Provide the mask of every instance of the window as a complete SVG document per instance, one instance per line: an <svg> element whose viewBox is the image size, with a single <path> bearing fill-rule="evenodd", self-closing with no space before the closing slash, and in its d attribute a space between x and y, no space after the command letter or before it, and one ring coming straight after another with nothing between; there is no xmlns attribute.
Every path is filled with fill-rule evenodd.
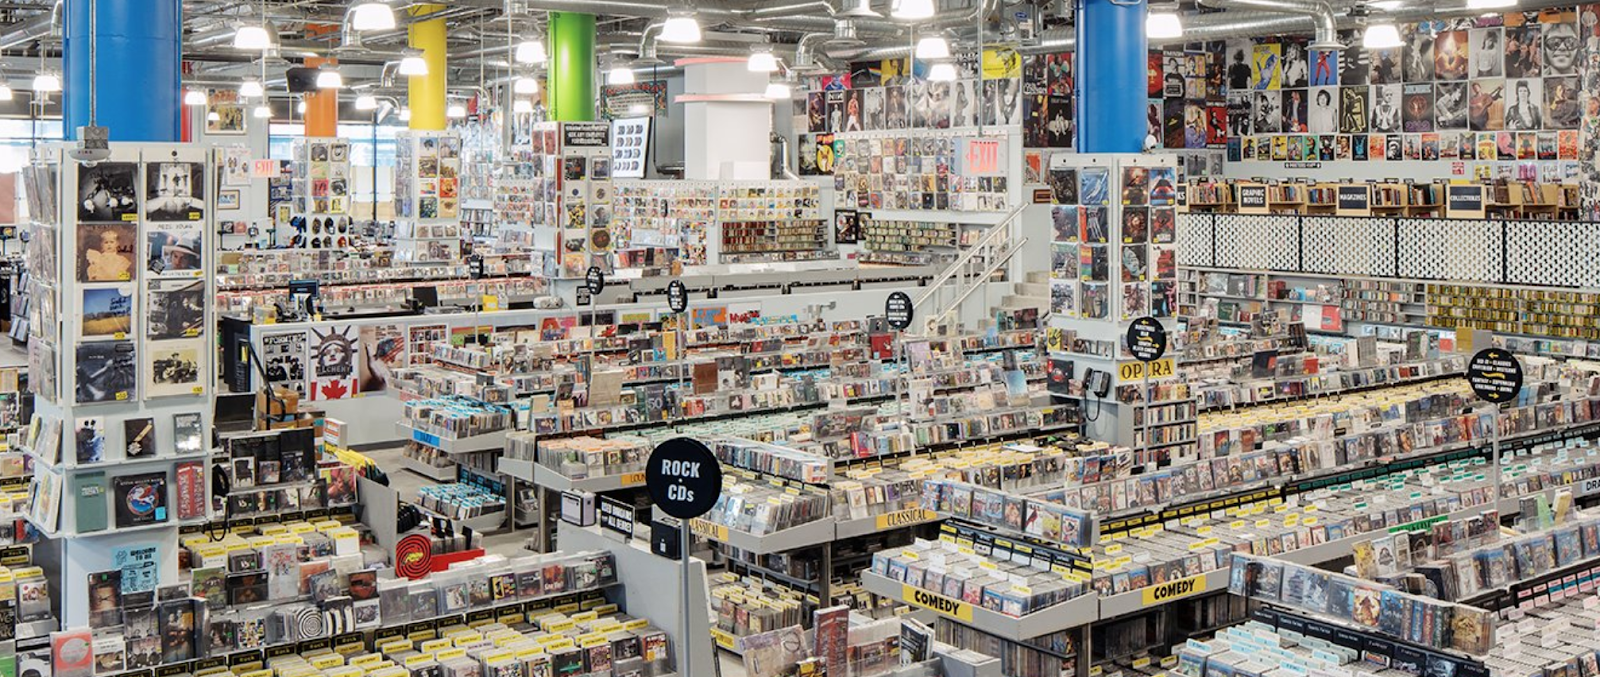
<svg viewBox="0 0 1600 677"><path fill-rule="evenodd" d="M359 217L366 213L360 203L392 201L392 169L395 163L395 137L407 127L395 125L374 125L370 123L342 123L337 126L337 136L348 141L351 145L352 183L352 197L357 206L354 214ZM274 123L269 126L269 157L278 160L292 160L295 141L304 136L304 125L300 123Z"/></svg>

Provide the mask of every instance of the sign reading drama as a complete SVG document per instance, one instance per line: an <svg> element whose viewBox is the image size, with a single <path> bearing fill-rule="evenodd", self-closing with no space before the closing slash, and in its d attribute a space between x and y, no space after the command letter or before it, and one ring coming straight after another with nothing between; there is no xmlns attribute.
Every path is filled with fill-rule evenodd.
<svg viewBox="0 0 1600 677"><path fill-rule="evenodd" d="M904 330L912 324L913 309L911 299L904 291L894 291L887 297L885 305L885 313L887 322L890 327L897 330Z"/></svg>
<svg viewBox="0 0 1600 677"><path fill-rule="evenodd" d="M1152 362L1161 358L1168 348L1168 338L1164 327L1152 317L1140 317L1131 323L1126 334L1126 345L1131 355L1144 362Z"/></svg>
<svg viewBox="0 0 1600 677"><path fill-rule="evenodd" d="M1337 187L1336 208L1340 211L1365 212L1370 209L1371 186L1366 185L1341 185Z"/></svg>
<svg viewBox="0 0 1600 677"><path fill-rule="evenodd" d="M604 290L606 281L604 273L598 266L591 266L587 271L585 277L585 289L591 295L598 295Z"/></svg>
<svg viewBox="0 0 1600 677"><path fill-rule="evenodd" d="M1578 484L1573 493L1575 497L1583 497L1600 493L1600 478L1592 478L1584 480Z"/></svg>
<svg viewBox="0 0 1600 677"><path fill-rule="evenodd" d="M914 605L929 609L946 616L970 623L973 621L973 613L971 605L919 588L902 584L902 598L907 602Z"/></svg>
<svg viewBox="0 0 1600 677"><path fill-rule="evenodd" d="M1508 351L1497 348L1488 348L1475 353L1468 364L1467 377L1470 387L1480 399L1495 404L1500 404L1514 400L1519 394L1523 384L1523 373L1520 363L1515 356Z"/></svg>
<svg viewBox="0 0 1600 677"><path fill-rule="evenodd" d="M1263 185L1238 185L1237 190L1238 205L1242 208L1267 208L1267 188Z"/></svg>
<svg viewBox="0 0 1600 677"><path fill-rule="evenodd" d="M1144 606L1152 606L1195 595L1205 591L1206 574L1185 578L1145 587L1142 593L1142 602Z"/></svg>
<svg viewBox="0 0 1600 677"><path fill-rule="evenodd" d="M686 311L688 304L688 293L684 284L678 280L672 280L669 285L667 291L667 296L669 308L673 313L682 313Z"/></svg>
<svg viewBox="0 0 1600 677"><path fill-rule="evenodd" d="M1118 380L1124 382L1145 379L1145 364L1149 365L1149 377L1153 379L1171 377L1175 375L1175 366L1172 358L1167 358L1148 362L1126 362L1118 364Z"/></svg>
<svg viewBox="0 0 1600 677"><path fill-rule="evenodd" d="M564 149L587 147L596 148L610 145L609 139L610 125L606 123L567 122L562 124L564 139Z"/></svg>
<svg viewBox="0 0 1600 677"><path fill-rule="evenodd" d="M655 447L646 465L646 486L653 502L666 514L682 519L697 518L709 511L716 503L722 488L722 471L719 463L710 450L701 442L685 437L677 437L663 442Z"/></svg>

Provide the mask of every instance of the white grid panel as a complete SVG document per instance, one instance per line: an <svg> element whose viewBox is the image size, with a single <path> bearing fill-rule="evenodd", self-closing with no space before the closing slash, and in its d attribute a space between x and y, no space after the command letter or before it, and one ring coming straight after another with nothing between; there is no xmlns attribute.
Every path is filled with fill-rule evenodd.
<svg viewBox="0 0 1600 677"><path fill-rule="evenodd" d="M1304 272L1328 274L1385 277L1394 276L1394 219L1362 217L1308 216L1302 218L1303 230Z"/></svg>
<svg viewBox="0 0 1600 677"><path fill-rule="evenodd" d="M1502 272L1502 221L1487 220L1401 219L1399 223L1398 276L1408 278L1482 282L1499 282Z"/></svg>
<svg viewBox="0 0 1600 677"><path fill-rule="evenodd" d="M1513 221L1507 223L1506 254L1507 282L1513 284L1589 288L1600 288L1600 222Z"/></svg>
<svg viewBox="0 0 1600 677"><path fill-rule="evenodd" d="M1216 267L1261 270L1298 271L1298 241L1295 217L1256 215L1221 214L1216 216Z"/></svg>
<svg viewBox="0 0 1600 677"><path fill-rule="evenodd" d="M1214 235L1214 214L1183 213L1178 215L1177 228L1178 264L1186 266L1212 267L1214 263L1212 243Z"/></svg>

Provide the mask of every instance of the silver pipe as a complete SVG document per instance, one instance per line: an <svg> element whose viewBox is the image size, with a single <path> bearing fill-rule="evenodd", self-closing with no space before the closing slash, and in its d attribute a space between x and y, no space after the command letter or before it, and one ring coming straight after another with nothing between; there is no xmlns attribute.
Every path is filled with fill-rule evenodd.
<svg viewBox="0 0 1600 677"><path fill-rule="evenodd" d="M1332 50L1343 49L1337 38L1336 14L1329 0L1200 0L1201 5L1224 9L1243 7L1248 7L1277 12L1310 16L1314 24L1314 40L1310 46L1310 50Z"/></svg>

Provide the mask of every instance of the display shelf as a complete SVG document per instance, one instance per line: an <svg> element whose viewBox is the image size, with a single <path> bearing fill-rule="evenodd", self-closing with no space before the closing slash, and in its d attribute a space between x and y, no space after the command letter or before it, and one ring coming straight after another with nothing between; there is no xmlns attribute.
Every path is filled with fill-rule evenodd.
<svg viewBox="0 0 1600 677"><path fill-rule="evenodd" d="M454 464L447 467L441 467L433 466L407 456L402 455L397 458L397 466L438 482L450 482L456 479L456 468Z"/></svg>
<svg viewBox="0 0 1600 677"><path fill-rule="evenodd" d="M931 609L941 617L953 620L981 629L988 634L1018 642L1055 632L1086 625L1098 620L1100 599L1092 594L1087 594L1023 617L1012 617L977 606L918 589L865 570L861 575L862 588L877 595L916 607Z"/></svg>
<svg viewBox="0 0 1600 677"><path fill-rule="evenodd" d="M1227 569L1218 569L1195 576L1162 583L1120 594L1099 598L1099 621L1111 620L1181 599L1186 599L1227 589L1229 574Z"/></svg>
<svg viewBox="0 0 1600 677"><path fill-rule="evenodd" d="M690 520L691 530L697 536L731 546L757 555L779 553L807 547L813 547L831 543L835 537L835 521L831 516L791 528L759 536L736 530L702 519Z"/></svg>
<svg viewBox="0 0 1600 677"><path fill-rule="evenodd" d="M737 559L728 559L727 564L731 567L741 569L758 578L775 581L794 587L814 592L820 587L816 580L810 580L797 577L749 562Z"/></svg>
<svg viewBox="0 0 1600 677"><path fill-rule="evenodd" d="M606 476L576 479L569 478L552 469L531 461L502 458L499 461L499 472L525 482L530 482L548 490L559 492L576 490L593 493L600 493L644 486L645 477L643 472L626 473L621 475Z"/></svg>
<svg viewBox="0 0 1600 677"><path fill-rule="evenodd" d="M839 540L863 536L888 530L912 527L938 522L944 518L937 513L921 508L913 508L859 519L845 520L837 522L835 528L835 538Z"/></svg>
<svg viewBox="0 0 1600 677"><path fill-rule="evenodd" d="M464 438L449 438L418 429L402 421L396 421L396 429L404 439L435 448L450 454L455 454L503 449L507 439L508 431L502 430Z"/></svg>

